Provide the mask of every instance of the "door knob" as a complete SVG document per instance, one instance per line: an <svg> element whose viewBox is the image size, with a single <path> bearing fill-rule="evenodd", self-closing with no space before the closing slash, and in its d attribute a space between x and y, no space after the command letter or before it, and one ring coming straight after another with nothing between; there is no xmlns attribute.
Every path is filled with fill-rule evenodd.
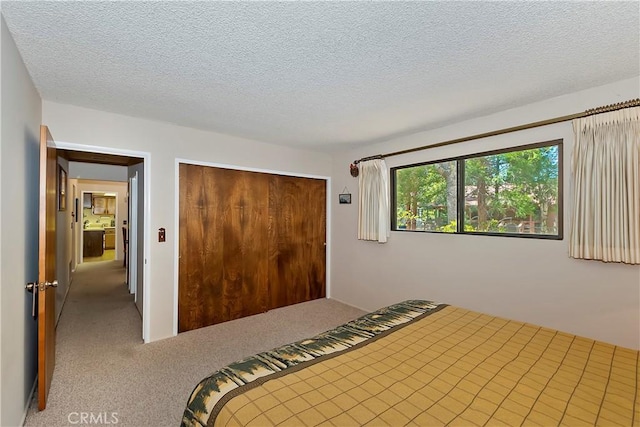
<svg viewBox="0 0 640 427"><path fill-rule="evenodd" d="M52 282L45 281L44 283L31 282L26 284L25 289L29 292L33 293L35 289L35 291L44 291L46 288L51 287L58 287L58 282L59 281L55 280Z"/></svg>
<svg viewBox="0 0 640 427"><path fill-rule="evenodd" d="M26 284L25 289L33 295L32 300L32 316L35 320L37 317L37 293L45 291L46 288L51 287L58 287L58 282L59 281L55 280L52 282L45 281L44 283L31 282Z"/></svg>

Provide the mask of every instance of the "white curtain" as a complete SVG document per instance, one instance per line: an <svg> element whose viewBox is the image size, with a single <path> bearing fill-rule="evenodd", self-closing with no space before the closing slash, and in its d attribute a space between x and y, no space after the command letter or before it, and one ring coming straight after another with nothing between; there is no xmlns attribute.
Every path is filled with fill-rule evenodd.
<svg viewBox="0 0 640 427"><path fill-rule="evenodd" d="M570 256L574 258L593 259L609 262L619 262L633 264L640 264L640 107L634 107L608 113L604 113L574 120L573 124L575 139L572 161L573 185L573 208L570 235Z"/></svg>
<svg viewBox="0 0 640 427"><path fill-rule="evenodd" d="M380 159L366 161L360 162L359 187L359 208L358 231L358 239L363 240L377 241L381 243L385 243L389 236L390 219L389 206L389 182L387 166L384 160Z"/></svg>

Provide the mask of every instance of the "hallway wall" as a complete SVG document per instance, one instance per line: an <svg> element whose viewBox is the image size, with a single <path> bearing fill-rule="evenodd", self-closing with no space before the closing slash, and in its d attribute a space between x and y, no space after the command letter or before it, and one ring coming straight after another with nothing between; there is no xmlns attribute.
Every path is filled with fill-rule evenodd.
<svg viewBox="0 0 640 427"><path fill-rule="evenodd" d="M31 80L4 20L0 17L0 103L1 107L0 164L0 234L0 426L14 426L23 424L30 395L36 376L36 324L31 315L31 295L25 291L25 283L38 279L38 256L39 152L39 140L42 101Z"/></svg>
<svg viewBox="0 0 640 427"><path fill-rule="evenodd" d="M72 178L87 179L103 181L125 181L128 179L127 174L127 167L122 166L71 161L69 164L69 177Z"/></svg>
<svg viewBox="0 0 640 427"><path fill-rule="evenodd" d="M63 211L57 210L56 247L56 274L58 282L58 286L56 289L56 321L58 320L69 288L71 276L71 262L72 258L71 249L71 231L72 219L71 214L73 210L71 191L71 185L68 181L66 196L66 210ZM62 167L65 171L69 172L69 162L62 157L58 157L58 165Z"/></svg>

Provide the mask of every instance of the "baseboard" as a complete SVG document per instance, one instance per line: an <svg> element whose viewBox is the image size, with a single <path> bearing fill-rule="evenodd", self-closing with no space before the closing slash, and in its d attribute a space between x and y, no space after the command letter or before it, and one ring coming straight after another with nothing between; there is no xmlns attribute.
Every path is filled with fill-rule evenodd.
<svg viewBox="0 0 640 427"><path fill-rule="evenodd" d="M64 295L59 313L55 323L56 323L56 328L58 324L61 317L62 311L66 302L71 286L73 280L70 278L69 284L66 289L65 295Z"/></svg>
<svg viewBox="0 0 640 427"><path fill-rule="evenodd" d="M367 312L367 313L372 311L373 310L368 310L364 308L354 305L350 303L347 303L339 299L332 297L326 297L326 299L329 299L340 303L357 309Z"/></svg>
<svg viewBox="0 0 640 427"><path fill-rule="evenodd" d="M29 394L29 398L27 399L26 406L21 419L20 426L24 426L25 425L26 417L28 413L36 388L38 382L38 378L37 374L32 387L32 388Z"/></svg>

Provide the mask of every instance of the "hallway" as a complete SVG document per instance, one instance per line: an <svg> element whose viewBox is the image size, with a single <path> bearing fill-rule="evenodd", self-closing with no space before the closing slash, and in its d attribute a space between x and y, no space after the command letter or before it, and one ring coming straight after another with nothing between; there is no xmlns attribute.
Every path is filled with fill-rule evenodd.
<svg viewBox="0 0 640 427"><path fill-rule="evenodd" d="M109 384L128 384L126 376L136 376L132 362L135 350L142 346L141 318L125 285L125 271L120 260L80 264L76 271L57 328L56 364L47 409L41 413L37 413L37 404L32 403L25 425L54 425L71 424L74 420L73 412L117 413L126 403L122 400L132 398L121 390L113 390Z"/></svg>
<svg viewBox="0 0 640 427"><path fill-rule="evenodd" d="M83 257L83 263L96 262L110 261L115 259L116 257L115 250L113 249L105 249L102 255L101 256L93 257L86 257L88 256Z"/></svg>

